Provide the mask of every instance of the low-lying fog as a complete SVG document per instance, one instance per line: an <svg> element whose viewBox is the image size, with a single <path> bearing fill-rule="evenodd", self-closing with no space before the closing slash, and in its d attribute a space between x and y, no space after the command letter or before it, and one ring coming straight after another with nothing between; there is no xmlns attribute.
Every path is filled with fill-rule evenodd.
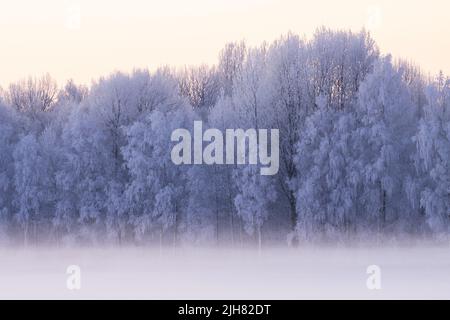
<svg viewBox="0 0 450 320"><path fill-rule="evenodd" d="M430 247L346 248L314 247L291 249L266 249L261 252L249 249L167 249L163 251L149 248L59 249L30 248L0 249L0 299L22 298L55 299L273 299L345 299L349 298L364 299L392 299L396 298L415 299L450 299L450 246ZM369 277L369 287L380 285L381 290L369 290L367 283ZM368 270L375 273L367 274L368 266L379 266ZM79 284L80 290L68 290L75 287ZM68 268L74 265L80 268Z"/></svg>

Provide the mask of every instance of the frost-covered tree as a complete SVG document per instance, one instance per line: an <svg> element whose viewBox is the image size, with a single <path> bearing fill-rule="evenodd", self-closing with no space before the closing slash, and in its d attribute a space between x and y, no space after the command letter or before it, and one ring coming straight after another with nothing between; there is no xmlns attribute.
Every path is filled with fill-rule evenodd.
<svg viewBox="0 0 450 320"><path fill-rule="evenodd" d="M113 157L109 132L103 130L95 116L93 116L87 105L82 105L71 113L67 123L63 130L61 138L61 145L64 160L57 174L58 187L62 195L58 202L56 211L55 224L62 234L67 234L80 241L95 241L101 239L105 228L104 224L108 194L109 180L113 177L116 164Z"/></svg>
<svg viewBox="0 0 450 320"><path fill-rule="evenodd" d="M262 241L261 229L264 222L269 218L269 204L275 201L277 193L274 184L278 181L261 176L257 166L249 163L250 159L258 155L259 143L259 128L272 128L271 124L272 108L270 98L270 92L267 87L268 57L267 45L263 44L262 46L248 50L240 75L234 84L233 90L234 94L231 99L225 99L222 106L231 109L234 114L230 125L239 128L254 130L256 147L252 146L252 135L245 137L245 155L247 165L238 164L234 169L233 178L237 193L235 194L234 203L237 215L242 219L246 231L251 235L256 235L260 249ZM258 200L262 203L257 204Z"/></svg>
<svg viewBox="0 0 450 320"><path fill-rule="evenodd" d="M312 111L313 106L309 103L307 93L307 69L305 68L307 61L307 49L304 41L295 35L290 34L274 43L271 47L268 54L270 63L270 68L265 85L266 90L270 93L269 102L273 109L268 111L272 116L268 126L280 129L280 158L281 168L278 178L278 182L280 193L287 204L286 208L289 212L290 228L292 232L297 224L297 212L296 208L297 202L293 191L289 186L289 182L296 177L297 173L294 161L295 147L298 141L300 130L308 113Z"/></svg>
<svg viewBox="0 0 450 320"><path fill-rule="evenodd" d="M15 113L13 110L7 108L0 99L0 241L7 240L9 230L12 226L13 218L15 210L13 206L14 191L14 162L13 153L14 147L17 141L17 121Z"/></svg>
<svg viewBox="0 0 450 320"><path fill-rule="evenodd" d="M315 104L315 99L320 96L326 98L327 105L331 108L344 109L346 105L353 102L360 85L366 75L372 71L374 61L379 57L378 49L374 41L366 31L362 31L357 34L346 31L336 31L322 27L317 30L309 44L309 54L308 63L304 66L309 69L308 86L311 102Z"/></svg>
<svg viewBox="0 0 450 320"><path fill-rule="evenodd" d="M271 177L261 176L257 166L246 166L245 168L235 171L237 184L239 192L234 201L237 209L237 214L243 219L246 232L251 235L256 235L257 243L260 251L262 247L262 227L267 220L271 209L270 206L276 199L276 191Z"/></svg>
<svg viewBox="0 0 450 320"><path fill-rule="evenodd" d="M448 235L450 222L450 197L449 195L450 185L450 82L447 78L446 80L441 73L436 83L431 84L427 91L427 95L428 105L424 108L425 112L425 117L421 120L416 137L419 161L418 164L418 170L425 175L421 185L420 204L424 211L428 226L435 232L439 234Z"/></svg>
<svg viewBox="0 0 450 320"><path fill-rule="evenodd" d="M187 98L194 109L205 114L213 107L216 102L220 92L220 81L219 76L215 68L205 65L198 67L186 67L179 75L180 81L179 79L180 93Z"/></svg>
<svg viewBox="0 0 450 320"><path fill-rule="evenodd" d="M240 42L233 42L226 44L220 53L219 58L218 70L221 82L221 84L225 97L229 97L233 95L233 89L237 80L238 80L241 74L243 66L247 51L247 47L244 41Z"/></svg>
<svg viewBox="0 0 450 320"><path fill-rule="evenodd" d="M207 166L193 166L189 168L187 175L187 189L189 194L186 213L188 233L188 239L194 243L210 243L212 242L219 243L222 229L226 229L222 225L222 219L225 213L231 210L226 206L226 202L229 198L224 188L225 174L223 166L215 165L209 165Z"/></svg>
<svg viewBox="0 0 450 320"><path fill-rule="evenodd" d="M14 202L17 209L16 218L23 232L24 245L27 245L31 239L35 242L39 241L40 230L51 230L51 222L56 202L57 191L55 177L55 165L53 149L55 138L52 130L48 129L36 138L33 134L28 134L21 139L16 146L13 153L15 169L14 172L14 183L16 194Z"/></svg>
<svg viewBox="0 0 450 320"><path fill-rule="evenodd" d="M89 91L87 87L82 85L78 85L71 79L69 80L68 80L63 89L59 91L57 100L59 105L64 104L70 103L70 102L79 104L80 103L87 97Z"/></svg>
<svg viewBox="0 0 450 320"><path fill-rule="evenodd" d="M328 236L352 234L358 231L369 230L377 232L392 231L399 227L406 231L410 230L409 226L417 222L419 211L410 200L416 194L416 187L413 183L415 177L414 160L414 144L412 138L417 122L417 110L411 99L410 91L403 80L401 71L394 68L389 57L385 57L376 62L372 73L367 76L360 86L356 103L348 104L344 109L329 107L330 99L326 96L316 98L317 111L308 118L297 147L296 164L299 174L296 179L291 179L291 186L296 192L298 219L298 230L301 237L307 238L311 235Z"/></svg>
<svg viewBox="0 0 450 320"><path fill-rule="evenodd" d="M145 117L126 128L127 145L121 148L130 177L130 181L127 185L125 191L122 212L129 214L129 220L134 230L135 237L139 240L152 235L157 228L164 232L171 229L173 236L173 242L177 243L180 231L184 196L182 189L185 184L185 167L176 166L171 160L171 133L177 128L187 128L193 124L188 122L193 118L190 109L183 99L179 98L175 95L168 103L163 103ZM170 210L167 200L171 198ZM169 208L166 212L163 207Z"/></svg>
<svg viewBox="0 0 450 320"><path fill-rule="evenodd" d="M210 229L210 234L214 233L216 242L220 241L221 234L226 236L227 230L229 230L228 235L232 246L239 242L242 245L242 221L237 214L234 199L238 192L234 177L233 177L236 166L230 165L225 166L221 165L214 165L207 168L192 168L192 174L196 175L197 181L201 186L202 193L192 192L201 198L200 202L203 210L209 211L206 227ZM234 100L229 96L224 95L210 112L208 120L210 127L218 129L225 133L227 129L237 127L236 123L242 123L241 115L238 111L239 109L236 105ZM197 210L189 213L195 217L199 224L204 225L204 220ZM197 206L195 198L192 198L193 206Z"/></svg>
<svg viewBox="0 0 450 320"><path fill-rule="evenodd" d="M6 93L6 102L20 114L23 118L23 125L26 130L32 130L39 133L43 131L49 122L48 112L52 110L57 103L58 93L58 89L56 81L48 74L38 78L29 77L28 79L19 81L10 85Z"/></svg>
<svg viewBox="0 0 450 320"><path fill-rule="evenodd" d="M299 161L295 161L295 157L302 151L296 148L302 137L309 134L305 125L305 119L317 111L317 116L320 121L320 114L327 118L327 110L319 110L319 103L329 111L331 116L337 110L346 111L354 106L360 84L371 71L378 55L378 51L371 37L364 32L357 34L320 28L309 43L295 35L290 34L274 43L269 52L271 67L267 89L272 92L273 119L271 125L280 129L280 146L281 168L279 176L279 185L288 205L291 232L297 227L298 207L298 201L295 190L289 185L293 181L298 181L302 172L299 172ZM294 240L295 233L289 237Z"/></svg>
<svg viewBox="0 0 450 320"><path fill-rule="evenodd" d="M351 112L345 111L328 109L325 98L316 104L320 107L314 114L307 118L305 126L298 144L295 161L298 172L296 179L291 180L291 188L296 191L297 211L298 217L297 230L299 238L305 240L330 238L352 234L356 231L358 221L357 217L361 212L357 201L359 196L361 179L358 175L358 164L355 160L355 138L353 134L357 121Z"/></svg>
<svg viewBox="0 0 450 320"><path fill-rule="evenodd" d="M361 120L355 133L361 142L358 152L358 161L361 167L361 173L364 177L364 194L363 198L364 204L363 210L369 214L365 219L377 225L380 230L385 230L401 220L403 215L409 214L412 210L406 201L407 179L414 171L413 153L414 145L412 139L416 125L416 110L411 98L410 92L402 79L401 73L395 70L392 64L390 55L378 61L372 74L368 76L359 89L357 115Z"/></svg>

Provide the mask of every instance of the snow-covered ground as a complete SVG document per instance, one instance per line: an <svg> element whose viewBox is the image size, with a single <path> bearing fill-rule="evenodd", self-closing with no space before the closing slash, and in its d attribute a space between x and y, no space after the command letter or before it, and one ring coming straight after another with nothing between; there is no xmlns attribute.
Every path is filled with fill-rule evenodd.
<svg viewBox="0 0 450 320"><path fill-rule="evenodd" d="M336 298L379 299L430 299L435 298L450 299L450 247L368 248L317 248L294 249L266 249L260 254L252 250L208 249L184 249L160 251L156 249L142 248L96 249L0 249L0 299L16 298L99 299L289 299L332 299ZM368 278L367 269L369 265L378 265L381 271L381 290L368 290L366 283ZM67 285L68 275L66 271L69 265L78 265L81 271L81 290L68 290Z"/></svg>

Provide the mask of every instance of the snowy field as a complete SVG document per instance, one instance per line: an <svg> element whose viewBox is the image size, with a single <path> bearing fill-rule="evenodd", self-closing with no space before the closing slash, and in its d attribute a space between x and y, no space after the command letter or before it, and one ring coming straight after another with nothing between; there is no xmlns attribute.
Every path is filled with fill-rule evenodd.
<svg viewBox="0 0 450 320"><path fill-rule="evenodd" d="M74 249L70 250L48 249L0 249L0 299L22 298L55 299L250 299L395 299L450 299L450 247L404 248L335 248L267 249L260 254L252 250L216 250L184 249L160 251L146 248L96 249ZM366 283L369 276L366 272L369 265L378 265L381 271L381 290L368 290ZM69 290L66 285L69 275L65 272L70 265L80 266L80 290Z"/></svg>

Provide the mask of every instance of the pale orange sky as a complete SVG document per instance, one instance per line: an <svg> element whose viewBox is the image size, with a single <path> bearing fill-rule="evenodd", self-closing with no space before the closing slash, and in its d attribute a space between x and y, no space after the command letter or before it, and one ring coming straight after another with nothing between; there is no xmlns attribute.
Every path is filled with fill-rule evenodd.
<svg viewBox="0 0 450 320"><path fill-rule="evenodd" d="M38 75L48 72L61 83L70 78L82 83L117 70L129 71L134 67L148 67L152 69L165 64L180 66L187 64L215 63L219 51L227 41L246 39L251 44L257 44L265 40L272 40L290 31L310 37L316 28L322 25L334 28L351 29L357 31L364 27L371 31L383 53L391 52L395 57L402 57L413 60L426 71L434 73L441 69L450 75L450 0L308 0L115 0L0 0L0 85L4 86L29 75Z"/></svg>

